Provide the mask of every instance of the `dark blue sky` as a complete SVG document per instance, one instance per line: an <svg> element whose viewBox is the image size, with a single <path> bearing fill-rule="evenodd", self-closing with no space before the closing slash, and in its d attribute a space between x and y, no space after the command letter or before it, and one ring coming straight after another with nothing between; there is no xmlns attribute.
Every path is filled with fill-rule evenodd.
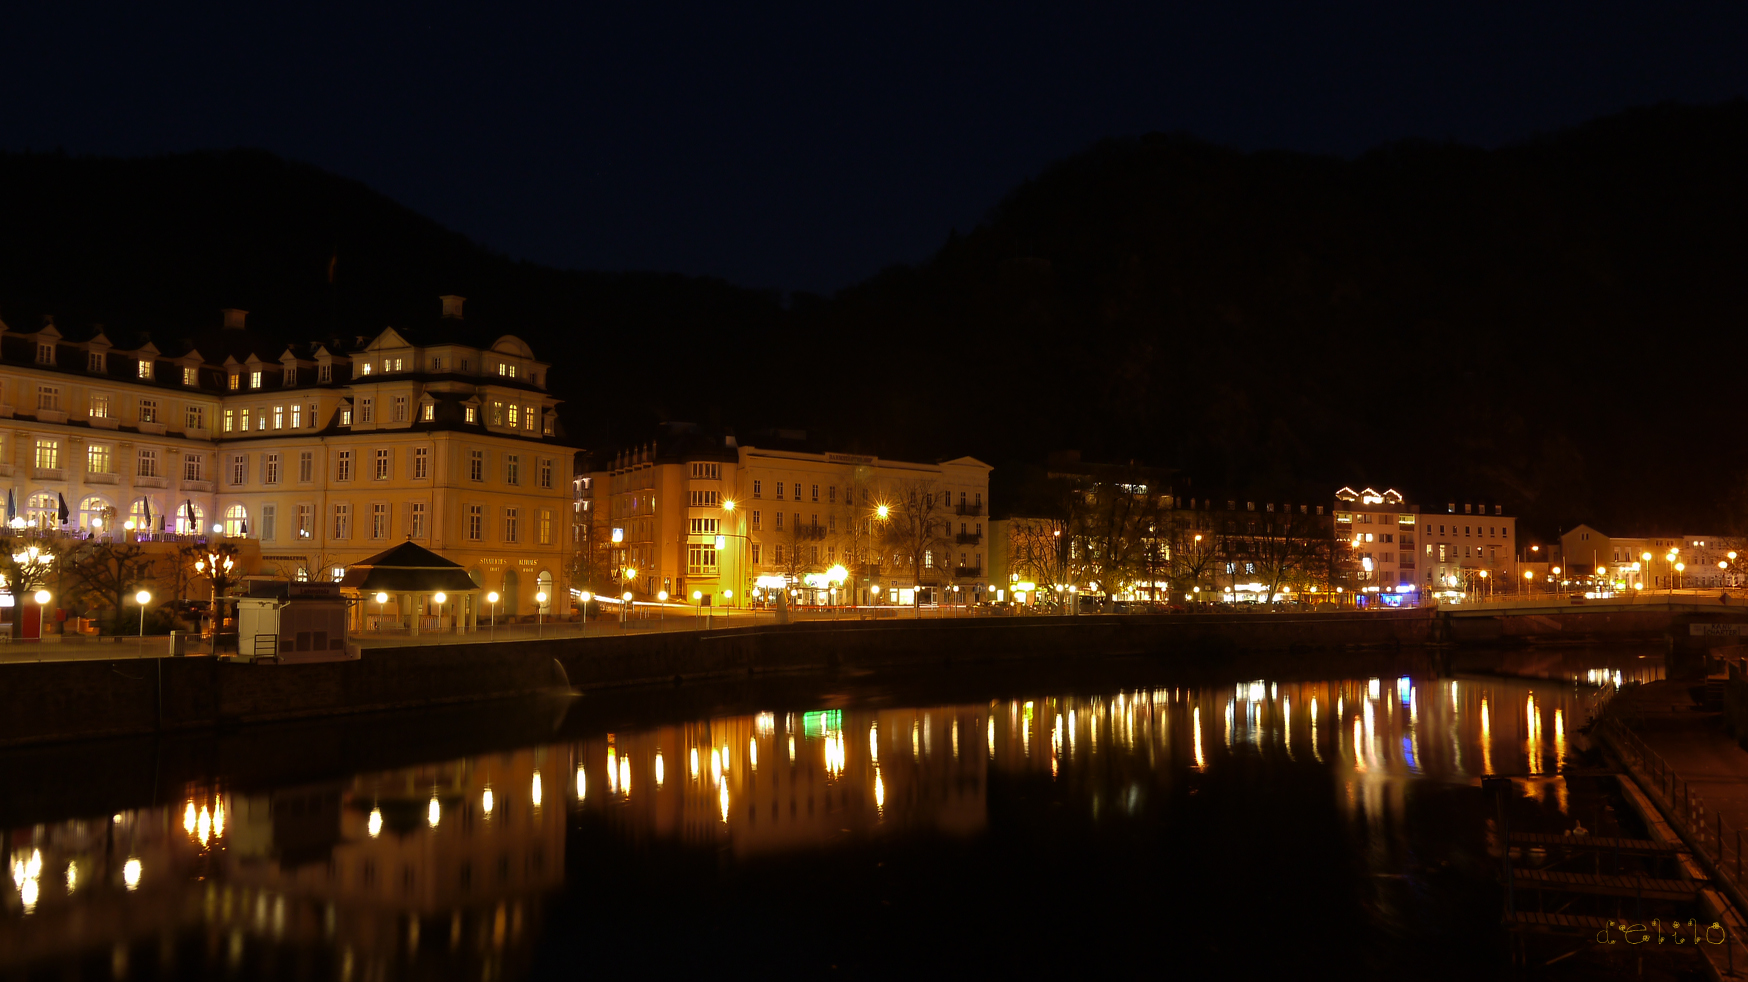
<svg viewBox="0 0 1748 982"><path fill-rule="evenodd" d="M925 259L954 227L969 228L1012 186L1101 136L1182 130L1229 145L1349 154L1409 135L1493 146L1631 106L1666 100L1710 102L1748 94L1748 9L1739 3L1308 3L1282 2L751 4L576 3L539 8L430 1L397 6L224 4L161 10L151 4L8 4L0 15L0 148L129 155L245 145L263 147L359 179L485 244L515 256L567 267L656 269L718 275L747 285L831 291L892 263Z"/></svg>

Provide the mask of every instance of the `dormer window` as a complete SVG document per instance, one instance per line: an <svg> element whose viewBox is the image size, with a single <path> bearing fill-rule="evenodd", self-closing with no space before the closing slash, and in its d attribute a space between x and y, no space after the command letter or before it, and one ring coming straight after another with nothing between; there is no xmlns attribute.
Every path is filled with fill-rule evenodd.
<svg viewBox="0 0 1748 982"><path fill-rule="evenodd" d="M430 360L430 368L432 372L441 372L443 369L443 358L440 356L433 356Z"/></svg>
<svg viewBox="0 0 1748 982"><path fill-rule="evenodd" d="M36 352L36 363L40 365L55 365L55 347L53 343L38 342Z"/></svg>
<svg viewBox="0 0 1748 982"><path fill-rule="evenodd" d="M510 365L508 374L511 379L517 378L517 366L513 365Z"/></svg>
<svg viewBox="0 0 1748 982"><path fill-rule="evenodd" d="M261 389L263 381L263 372L258 370L250 372L250 389Z"/></svg>
<svg viewBox="0 0 1748 982"><path fill-rule="evenodd" d="M106 355L101 352L88 352L87 365L88 371L95 373L104 373L106 370Z"/></svg>
<svg viewBox="0 0 1748 982"><path fill-rule="evenodd" d="M471 424L477 423L478 419L478 411L476 406L466 406L464 409L464 418L466 423Z"/></svg>
<svg viewBox="0 0 1748 982"><path fill-rule="evenodd" d="M435 405L431 403L427 403L421 407L421 411L420 420L428 422L434 420Z"/></svg>
<svg viewBox="0 0 1748 982"><path fill-rule="evenodd" d="M342 409L340 413L341 419L341 425L346 426L350 426L352 423L352 409Z"/></svg>
<svg viewBox="0 0 1748 982"><path fill-rule="evenodd" d="M497 367L499 376L506 376L508 373L508 366L504 363L500 362Z"/></svg>
<svg viewBox="0 0 1748 982"><path fill-rule="evenodd" d="M361 364L361 374L367 376L372 374L373 363L369 362L365 362Z"/></svg>
<svg viewBox="0 0 1748 982"><path fill-rule="evenodd" d="M149 359L139 359L137 366L137 377L141 379L149 380L153 378L153 372L154 362Z"/></svg>
<svg viewBox="0 0 1748 982"><path fill-rule="evenodd" d="M282 378L282 384L286 387L292 387L296 386L297 368L288 366L284 368Z"/></svg>
<svg viewBox="0 0 1748 982"><path fill-rule="evenodd" d="M232 391L236 391L240 389L240 385L241 377L239 373L230 373L228 377L228 388Z"/></svg>
<svg viewBox="0 0 1748 982"><path fill-rule="evenodd" d="M543 419L543 434L547 436L552 436L555 434L554 423L554 419L550 414Z"/></svg>
<svg viewBox="0 0 1748 982"><path fill-rule="evenodd" d="M322 364L318 366L318 383L330 383L332 380L332 364Z"/></svg>
<svg viewBox="0 0 1748 982"><path fill-rule="evenodd" d="M198 385L198 369L191 367L184 367L182 370L182 383L186 386L194 386Z"/></svg>

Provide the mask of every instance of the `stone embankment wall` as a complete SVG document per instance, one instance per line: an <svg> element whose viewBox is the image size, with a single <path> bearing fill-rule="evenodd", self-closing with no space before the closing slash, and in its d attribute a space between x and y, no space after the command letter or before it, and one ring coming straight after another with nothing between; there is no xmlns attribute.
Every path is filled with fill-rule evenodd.
<svg viewBox="0 0 1748 982"><path fill-rule="evenodd" d="M1205 660L1243 651L1412 646L1428 642L1433 621L1428 612L1406 611L1360 614L1123 616L811 623L726 630L366 649L357 661L284 665L237 664L206 658L20 663L0 667L0 746L167 732L249 723L445 705L546 691L796 672L1127 655Z"/></svg>

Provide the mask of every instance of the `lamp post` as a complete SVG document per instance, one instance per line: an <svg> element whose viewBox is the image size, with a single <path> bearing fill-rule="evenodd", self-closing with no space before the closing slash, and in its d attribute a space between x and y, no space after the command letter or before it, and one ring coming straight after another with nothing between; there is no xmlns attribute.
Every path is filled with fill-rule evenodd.
<svg viewBox="0 0 1748 982"><path fill-rule="evenodd" d="M663 629L662 625L665 620L665 605L669 598L670 594L665 590L658 591L657 598L660 605L658 608L658 631Z"/></svg>
<svg viewBox="0 0 1748 982"><path fill-rule="evenodd" d="M221 632L222 620L222 609L220 605L220 597L221 581L227 577L234 564L233 559L228 555L221 556L217 551L209 551L204 558L196 561L195 568L197 574L207 575L212 589L210 614L215 655L218 637Z"/></svg>
<svg viewBox="0 0 1748 982"><path fill-rule="evenodd" d="M543 625L543 612L548 596L544 591L537 591L535 597L537 604L537 638L542 637Z"/></svg>
<svg viewBox="0 0 1748 982"><path fill-rule="evenodd" d="M631 604L633 595L631 591L627 590L622 595L621 613L622 617L622 631L627 627L627 612Z"/></svg>
<svg viewBox="0 0 1748 982"><path fill-rule="evenodd" d="M140 607L140 637L143 644L144 626L144 617L146 610L146 605L151 601L151 594L147 591L142 589L135 594L135 599Z"/></svg>
<svg viewBox="0 0 1748 982"><path fill-rule="evenodd" d="M389 596L385 592L379 591L374 598L379 607L378 634L383 633L384 606Z"/></svg>
<svg viewBox="0 0 1748 982"><path fill-rule="evenodd" d="M443 591L439 591L432 595L431 601L436 605L436 611L437 623L436 630L439 632L443 631L441 622L442 614L442 608L447 599L446 595Z"/></svg>
<svg viewBox="0 0 1748 982"><path fill-rule="evenodd" d="M1562 572L1562 568L1558 566L1553 566L1550 570L1550 584L1551 590L1557 590L1562 584L1557 580Z"/></svg>
<svg viewBox="0 0 1748 982"><path fill-rule="evenodd" d="M486 598L492 609L489 625L489 640L495 639L495 618L497 605L500 599L500 595L497 592L493 591L487 594Z"/></svg>
<svg viewBox="0 0 1748 982"><path fill-rule="evenodd" d="M702 599L703 595L701 590L695 590L692 594L692 598L697 607L695 614L695 629L696 623L702 616Z"/></svg>

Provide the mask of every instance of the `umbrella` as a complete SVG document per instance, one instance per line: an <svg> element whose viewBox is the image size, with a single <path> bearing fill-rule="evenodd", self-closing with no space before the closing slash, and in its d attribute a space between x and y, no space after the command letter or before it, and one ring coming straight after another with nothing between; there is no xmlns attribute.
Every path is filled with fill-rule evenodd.
<svg viewBox="0 0 1748 982"><path fill-rule="evenodd" d="M240 535L243 537L247 537L248 533L247 522L244 518L240 523Z"/></svg>
<svg viewBox="0 0 1748 982"><path fill-rule="evenodd" d="M63 527L67 524L69 516L69 510L64 497L61 493L57 492L58 504L58 524Z"/></svg>
<svg viewBox="0 0 1748 982"><path fill-rule="evenodd" d="M191 499L185 499L186 518L191 531L198 534L201 530L198 525Z"/></svg>
<svg viewBox="0 0 1748 982"><path fill-rule="evenodd" d="M9 522L18 517L14 490L9 488L7 492L6 515L7 521Z"/></svg>
<svg viewBox="0 0 1748 982"><path fill-rule="evenodd" d="M149 498L142 498L141 502L143 506L143 514L145 525L144 530L150 530L152 519L150 503Z"/></svg>

